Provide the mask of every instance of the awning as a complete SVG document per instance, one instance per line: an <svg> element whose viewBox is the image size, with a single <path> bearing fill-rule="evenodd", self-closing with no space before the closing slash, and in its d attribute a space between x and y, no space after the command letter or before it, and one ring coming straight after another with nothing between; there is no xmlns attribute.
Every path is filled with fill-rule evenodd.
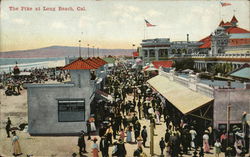
<svg viewBox="0 0 250 157"><path fill-rule="evenodd" d="M101 100L108 101L112 101L113 100L111 95L109 95L106 93L100 90L97 90L96 93L96 97Z"/></svg>
<svg viewBox="0 0 250 157"><path fill-rule="evenodd" d="M180 111L184 114L187 114L199 108L213 100L213 98L211 98L196 92L176 82L172 81L167 78L163 76L158 75L148 80L147 82L156 90L170 102Z"/></svg>

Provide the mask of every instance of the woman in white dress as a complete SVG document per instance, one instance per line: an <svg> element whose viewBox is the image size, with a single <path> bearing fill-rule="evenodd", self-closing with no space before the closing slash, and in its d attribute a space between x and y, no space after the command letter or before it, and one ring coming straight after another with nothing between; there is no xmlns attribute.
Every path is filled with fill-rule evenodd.
<svg viewBox="0 0 250 157"><path fill-rule="evenodd" d="M94 131L96 131L95 120L95 118L94 117L90 117L89 120L91 128L92 133Z"/></svg>
<svg viewBox="0 0 250 157"><path fill-rule="evenodd" d="M209 134L208 130L206 130L203 136L203 149L205 153L209 153L210 151L209 141L209 137L208 134Z"/></svg>
<svg viewBox="0 0 250 157"><path fill-rule="evenodd" d="M189 133L191 134L191 147L195 149L195 139L197 135L197 132L195 131L193 126L191 126L191 129Z"/></svg>
<svg viewBox="0 0 250 157"><path fill-rule="evenodd" d="M16 156L21 155L22 154L21 149L19 142L19 137L17 136L15 131L12 132L13 138L12 139L13 151L13 155Z"/></svg>

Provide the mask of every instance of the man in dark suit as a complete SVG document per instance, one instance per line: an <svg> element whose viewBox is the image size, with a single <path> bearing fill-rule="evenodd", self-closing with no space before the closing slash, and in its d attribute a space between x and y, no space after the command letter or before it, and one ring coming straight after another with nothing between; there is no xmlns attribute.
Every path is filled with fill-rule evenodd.
<svg viewBox="0 0 250 157"><path fill-rule="evenodd" d="M145 148L147 146L145 145L147 140L147 133L146 126L143 126L143 130L141 131L141 135L143 139L143 143L142 143Z"/></svg>
<svg viewBox="0 0 250 157"><path fill-rule="evenodd" d="M78 139L78 143L79 151L80 156L82 156L82 153L87 153L86 149L86 145L84 137L84 133L82 131L81 134Z"/></svg>
<svg viewBox="0 0 250 157"><path fill-rule="evenodd" d="M106 136L105 135L101 137L100 144L100 150L102 153L102 157L109 157L109 153L108 155L109 149L109 143Z"/></svg>
<svg viewBox="0 0 250 157"><path fill-rule="evenodd" d="M6 128L4 129L6 129L7 137L8 139L10 137L11 125L11 121L9 117L8 116L8 120L6 124Z"/></svg>

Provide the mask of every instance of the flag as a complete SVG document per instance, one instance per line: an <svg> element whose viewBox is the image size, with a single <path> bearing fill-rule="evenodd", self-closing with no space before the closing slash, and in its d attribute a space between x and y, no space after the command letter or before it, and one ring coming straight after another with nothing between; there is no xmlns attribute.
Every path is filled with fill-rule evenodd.
<svg viewBox="0 0 250 157"><path fill-rule="evenodd" d="M145 19L146 25L148 27L153 27L157 25L153 25L150 23Z"/></svg>
<svg viewBox="0 0 250 157"><path fill-rule="evenodd" d="M222 7L226 6L230 6L231 4L232 3L228 3L220 2Z"/></svg>

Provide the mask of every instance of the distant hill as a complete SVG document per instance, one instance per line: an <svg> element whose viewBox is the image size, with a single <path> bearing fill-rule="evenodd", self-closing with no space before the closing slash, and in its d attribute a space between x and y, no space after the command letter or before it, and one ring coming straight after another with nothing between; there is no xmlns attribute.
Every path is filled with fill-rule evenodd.
<svg viewBox="0 0 250 157"><path fill-rule="evenodd" d="M14 51L2 52L0 54L0 58L45 58L58 57L75 56L79 56L79 49L78 47L60 46L51 46L49 47L41 48L37 49L25 50ZM100 55L101 56L105 56L112 55L116 56L123 55L127 55L131 56L132 54L132 49L99 49ZM86 55L87 57L88 49L88 48L84 47L82 47L81 50L81 56L85 57ZM93 54L93 48L89 48L89 52L90 56L94 55ZM94 52L96 57L98 54L97 49L95 48Z"/></svg>

